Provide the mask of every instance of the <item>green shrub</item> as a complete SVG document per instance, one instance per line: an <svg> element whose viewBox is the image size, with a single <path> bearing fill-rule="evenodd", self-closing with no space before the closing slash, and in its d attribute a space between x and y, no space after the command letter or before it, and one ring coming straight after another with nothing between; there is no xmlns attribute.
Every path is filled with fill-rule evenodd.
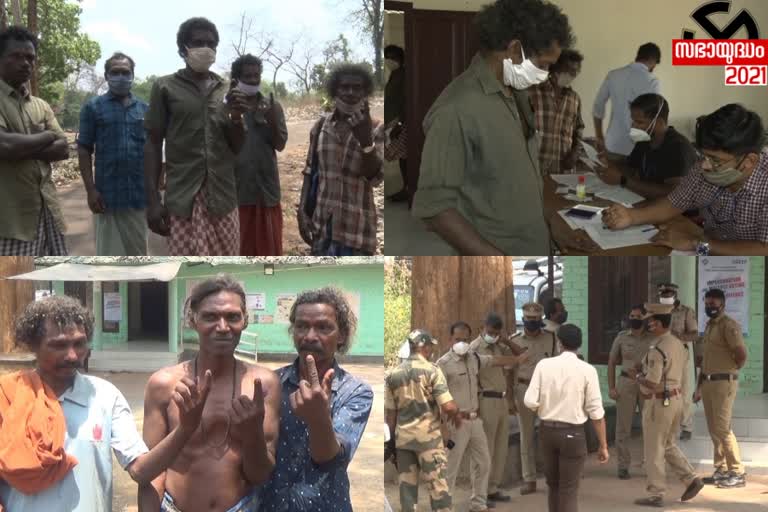
<svg viewBox="0 0 768 512"><path fill-rule="evenodd" d="M410 269L406 260L395 260L385 265L384 306L384 332L385 354L385 366L390 367L398 364L397 353L400 346L406 338L411 329L411 282Z"/></svg>

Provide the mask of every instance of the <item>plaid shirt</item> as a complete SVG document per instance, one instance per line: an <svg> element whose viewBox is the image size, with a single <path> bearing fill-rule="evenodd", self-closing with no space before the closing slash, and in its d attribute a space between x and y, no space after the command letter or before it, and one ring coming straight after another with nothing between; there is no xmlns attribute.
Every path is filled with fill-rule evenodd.
<svg viewBox="0 0 768 512"><path fill-rule="evenodd" d="M678 209L684 211L696 208L700 209L704 218L704 228L706 233L719 240L744 240L768 243L768 147L762 151L759 163L752 174L738 191L734 192L711 184L704 180L700 161L695 165L678 186L668 197L673 206Z"/></svg>
<svg viewBox="0 0 768 512"><path fill-rule="evenodd" d="M377 246L377 213L372 189L383 182L383 164L374 178L364 178L360 173L363 155L362 149L346 121L337 121L332 114L327 114L318 139L318 125L320 121L316 122L310 134L310 145L304 175L311 174L311 160L315 144L318 144L319 178L316 209L313 218L315 233L319 234L331 218L333 241L350 248L358 249L370 254L375 254ZM381 125L374 122L373 138L379 158L383 163L384 133Z"/></svg>
<svg viewBox="0 0 768 512"><path fill-rule="evenodd" d="M95 144L95 185L102 197L108 210L127 209L144 209L146 204L143 163L146 137L143 125L148 104L132 96L129 105L123 106L121 99L108 92L88 101L81 110L78 144L92 152Z"/></svg>
<svg viewBox="0 0 768 512"><path fill-rule="evenodd" d="M528 92L535 115L536 127L541 137L540 152L539 156L542 172L548 169L555 169L559 172L561 161L581 139L584 126L581 114L581 103L579 95L569 87L561 89L561 93L557 95L556 90L550 79L538 85L530 88Z"/></svg>

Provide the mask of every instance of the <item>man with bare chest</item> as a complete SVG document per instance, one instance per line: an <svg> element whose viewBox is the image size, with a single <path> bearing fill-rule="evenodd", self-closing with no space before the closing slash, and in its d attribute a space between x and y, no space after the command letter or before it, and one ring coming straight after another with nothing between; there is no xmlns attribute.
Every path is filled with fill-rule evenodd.
<svg viewBox="0 0 768 512"><path fill-rule="evenodd" d="M279 379L271 370L237 361L234 356L234 351L247 324L245 295L242 287L229 276L221 275L197 285L189 300L188 322L198 333L200 350L195 360L159 370L149 379L145 397L144 438L149 448L158 443L178 424L180 411L174 400L175 395L195 397L197 393L209 392L199 427L170 468L150 484L139 488L139 506L141 511L185 512L206 511L249 512L257 510L259 497L255 487L267 481L275 464L281 391Z"/></svg>

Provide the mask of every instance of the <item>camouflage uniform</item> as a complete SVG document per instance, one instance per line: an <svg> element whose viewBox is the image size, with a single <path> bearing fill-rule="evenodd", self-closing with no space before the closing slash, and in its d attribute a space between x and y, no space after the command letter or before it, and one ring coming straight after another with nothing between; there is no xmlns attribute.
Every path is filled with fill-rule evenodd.
<svg viewBox="0 0 768 512"><path fill-rule="evenodd" d="M431 507L433 511L451 511L452 502L446 477L447 460L440 429L440 419L439 406L453 400L448 388L442 371L419 354L412 354L410 358L403 362L386 377L385 388L385 409L397 411L396 437L397 461L400 484L400 499L403 512L417 512L419 475L421 473L430 490Z"/></svg>

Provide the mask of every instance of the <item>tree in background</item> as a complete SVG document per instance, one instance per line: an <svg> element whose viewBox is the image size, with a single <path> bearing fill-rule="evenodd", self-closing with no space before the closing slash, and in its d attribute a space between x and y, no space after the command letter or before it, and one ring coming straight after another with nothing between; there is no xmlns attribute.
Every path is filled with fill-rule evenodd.
<svg viewBox="0 0 768 512"><path fill-rule="evenodd" d="M351 53L348 41L342 33L337 38L328 42L322 52L323 58L323 62L314 65L310 80L312 89L316 91L321 91L325 83L326 77L329 71L336 65L343 62L349 62Z"/></svg>
<svg viewBox="0 0 768 512"><path fill-rule="evenodd" d="M37 74L37 95L53 105L60 105L63 94L61 83L74 72L87 64L94 65L101 56L99 44L80 31L80 17L82 10L78 4L63 0L29 0L25 1L11 0L12 20L8 20L6 13L8 0L0 0L3 14L0 18L3 22L10 22L27 26L34 32L39 34L40 42L37 53L38 57Z"/></svg>
<svg viewBox="0 0 768 512"><path fill-rule="evenodd" d="M368 37L374 51L374 57L373 66L375 81L379 87L383 87L383 39L384 27L383 23L384 19L383 0L344 0L344 3L352 2L357 4L358 8L353 11L347 18L350 23L357 28L364 35Z"/></svg>
<svg viewBox="0 0 768 512"><path fill-rule="evenodd" d="M397 353L399 348L411 330L411 279L410 258L404 258L386 257L384 268L385 272L384 293L384 333L385 355L385 366L390 367L398 364Z"/></svg>

